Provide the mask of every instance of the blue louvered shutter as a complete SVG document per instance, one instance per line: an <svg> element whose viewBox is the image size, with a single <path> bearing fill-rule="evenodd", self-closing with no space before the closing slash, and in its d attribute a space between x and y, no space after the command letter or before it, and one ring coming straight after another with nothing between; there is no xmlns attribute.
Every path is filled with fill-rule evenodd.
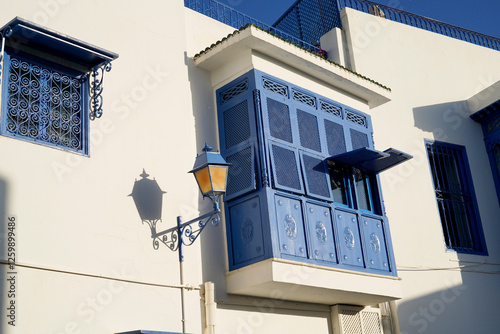
<svg viewBox="0 0 500 334"><path fill-rule="evenodd" d="M228 84L217 91L217 96L221 153L228 163L232 164L228 172L227 192L224 198L231 199L245 194L256 189L256 141L255 116L252 89L253 81L252 76L245 75L237 80Z"/></svg>

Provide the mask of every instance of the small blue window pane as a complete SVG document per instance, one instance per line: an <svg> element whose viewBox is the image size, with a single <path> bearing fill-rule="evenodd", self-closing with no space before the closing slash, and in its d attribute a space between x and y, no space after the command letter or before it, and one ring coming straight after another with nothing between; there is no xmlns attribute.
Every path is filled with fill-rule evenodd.
<svg viewBox="0 0 500 334"><path fill-rule="evenodd" d="M354 174L354 178L357 196L357 201L359 209L369 211L373 211L372 198L372 190L370 186L370 182L369 175L363 172L356 168L353 168Z"/></svg>
<svg viewBox="0 0 500 334"><path fill-rule="evenodd" d="M329 170L330 178L330 183L332 191L334 202L339 203L346 206L349 206L348 193L348 186L346 182L349 180L346 177L347 173L346 169L337 164L330 163L328 166Z"/></svg>

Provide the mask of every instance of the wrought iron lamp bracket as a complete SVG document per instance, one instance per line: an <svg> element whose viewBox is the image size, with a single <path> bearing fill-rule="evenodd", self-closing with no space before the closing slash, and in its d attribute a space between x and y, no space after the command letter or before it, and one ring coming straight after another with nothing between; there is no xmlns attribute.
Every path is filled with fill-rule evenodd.
<svg viewBox="0 0 500 334"><path fill-rule="evenodd" d="M177 226L158 232L156 230L156 224L159 220L150 221L146 220L142 221L145 222L150 226L153 240L153 247L156 251L159 247L160 242L167 246L170 250L175 251L179 250L179 257L180 261L183 261L183 257L182 246L189 246L193 244L207 225L218 226L220 222L220 213L221 211L218 202L220 195L210 196L210 197L214 204L213 207L213 211L186 222L182 222L182 218L178 215L177 220Z"/></svg>
<svg viewBox="0 0 500 334"><path fill-rule="evenodd" d="M103 89L104 72L110 72L112 67L111 62L108 62L99 67L94 68L91 72L90 75L89 93L90 97L90 119L93 120L101 117L103 113L102 109L103 99L102 95Z"/></svg>

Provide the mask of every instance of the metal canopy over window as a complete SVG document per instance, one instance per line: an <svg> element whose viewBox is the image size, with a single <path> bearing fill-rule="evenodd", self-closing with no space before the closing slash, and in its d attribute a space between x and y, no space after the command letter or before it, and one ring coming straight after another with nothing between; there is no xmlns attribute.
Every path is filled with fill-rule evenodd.
<svg viewBox="0 0 500 334"><path fill-rule="evenodd" d="M342 164L343 165L355 167L361 170L372 173L379 173L395 166L412 158L412 156L408 154L392 148L390 148L382 152L366 147L364 147L327 158L327 160Z"/></svg>
<svg viewBox="0 0 500 334"><path fill-rule="evenodd" d="M102 97L104 72L109 72L111 68L111 61L118 58L117 54L97 47L41 26L21 18L16 17L0 29L1 44L0 59L3 60L3 54L24 54L49 67L77 78L89 77L88 83L89 105L89 116L91 120L102 116Z"/></svg>
<svg viewBox="0 0 500 334"><path fill-rule="evenodd" d="M6 39L6 46L28 53L33 54L40 58L66 60L63 64L64 65L82 72L88 72L110 62L119 56L114 53L97 47L66 35L53 31L35 24L20 17L16 17L0 29Z"/></svg>

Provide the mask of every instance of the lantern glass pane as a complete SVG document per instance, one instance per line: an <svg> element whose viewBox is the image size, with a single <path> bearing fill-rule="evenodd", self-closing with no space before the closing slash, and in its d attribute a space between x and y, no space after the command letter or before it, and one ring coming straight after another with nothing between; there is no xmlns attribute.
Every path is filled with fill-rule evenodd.
<svg viewBox="0 0 500 334"><path fill-rule="evenodd" d="M226 188L227 166L209 166L210 170L211 178L212 178L213 190L215 192L226 192Z"/></svg>
<svg viewBox="0 0 500 334"><path fill-rule="evenodd" d="M208 166L195 172L194 173L197 182L202 193L202 194L206 194L206 193L211 191L211 186L209 170Z"/></svg>

